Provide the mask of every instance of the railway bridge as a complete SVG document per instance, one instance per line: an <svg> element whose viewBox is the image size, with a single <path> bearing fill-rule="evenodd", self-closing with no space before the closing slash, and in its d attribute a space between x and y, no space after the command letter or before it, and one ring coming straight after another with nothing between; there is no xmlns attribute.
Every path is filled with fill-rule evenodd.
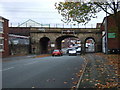
<svg viewBox="0 0 120 90"><path fill-rule="evenodd" d="M86 48L85 44L88 39L92 39L94 42L94 51L92 52L99 52L101 51L102 43L102 39L101 41L102 35L102 31L101 33L100 29L96 28L53 28L45 27L47 28L40 27L42 28L32 28L34 29L30 31L31 43L32 53L39 54L45 53L49 53L52 51L50 50L57 49L61 49L61 44L62 40L66 39L64 38L69 38L73 37L78 38L81 42L82 51L85 52L86 52Z"/></svg>

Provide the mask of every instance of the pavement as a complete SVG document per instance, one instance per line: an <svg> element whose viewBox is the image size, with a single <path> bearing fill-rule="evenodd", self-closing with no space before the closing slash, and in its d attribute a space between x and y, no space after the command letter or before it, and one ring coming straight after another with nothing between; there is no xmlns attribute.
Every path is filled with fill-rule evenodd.
<svg viewBox="0 0 120 90"><path fill-rule="evenodd" d="M11 61L22 60L31 58L35 58L44 57L51 56L51 54L45 54L37 55L33 54L31 55L27 55L15 56L11 56L4 58L2 58L2 62L7 62Z"/></svg>
<svg viewBox="0 0 120 90"><path fill-rule="evenodd" d="M83 56L85 57L83 58L86 58L87 62L87 64L83 73L82 77L79 78L81 78L78 84L78 88L77 90L81 89L80 90L82 89L80 88L109 88L113 90L119 90L120 88L120 78L118 74L116 72L116 68L113 67L113 65L106 64L108 63L108 59L107 61L105 58L95 54L87 54Z"/></svg>

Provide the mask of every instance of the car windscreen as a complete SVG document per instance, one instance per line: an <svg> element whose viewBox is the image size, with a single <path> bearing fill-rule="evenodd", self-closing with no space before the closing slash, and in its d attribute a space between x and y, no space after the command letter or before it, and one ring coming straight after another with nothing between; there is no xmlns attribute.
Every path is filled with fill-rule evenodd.
<svg viewBox="0 0 120 90"><path fill-rule="evenodd" d="M69 51L75 51L75 49L69 49Z"/></svg>
<svg viewBox="0 0 120 90"><path fill-rule="evenodd" d="M59 52L59 50L54 50L54 52Z"/></svg>

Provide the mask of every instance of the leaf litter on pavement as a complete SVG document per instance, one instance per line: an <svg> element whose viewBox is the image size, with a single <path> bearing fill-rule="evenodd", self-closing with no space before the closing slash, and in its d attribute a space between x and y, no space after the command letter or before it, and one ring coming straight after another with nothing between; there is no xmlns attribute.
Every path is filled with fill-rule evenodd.
<svg viewBox="0 0 120 90"><path fill-rule="evenodd" d="M84 63L81 65L81 69L79 70L80 71L74 74L78 79L76 80L72 77L73 82L71 83L75 85L76 86L72 86L71 89L71 90L75 90L73 89L78 88L76 87L79 81L79 79L82 75L84 72L85 71L83 71L86 66L86 65L88 61L89 60L87 60L83 57L84 59Z"/></svg>
<svg viewBox="0 0 120 90"><path fill-rule="evenodd" d="M118 68L119 61L117 55L110 55L98 54L94 55L96 54L92 54L87 58L88 62L87 66L86 68L82 79L80 84L79 88L118 88L120 83L119 84L118 79L120 75L118 71L119 71ZM113 58L114 56L114 60Z"/></svg>

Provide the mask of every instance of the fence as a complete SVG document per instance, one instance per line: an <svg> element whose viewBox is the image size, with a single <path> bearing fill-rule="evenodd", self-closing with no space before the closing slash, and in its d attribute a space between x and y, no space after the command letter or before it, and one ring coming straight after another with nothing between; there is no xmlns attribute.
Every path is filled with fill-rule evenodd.
<svg viewBox="0 0 120 90"><path fill-rule="evenodd" d="M29 22L29 24L21 25L18 23L19 24L14 24L12 23L8 26L13 27L49 27L50 29L50 27L54 28L52 27L57 28L85 28L87 27L85 26L87 25L77 24L67 24L57 23L43 24L36 25L34 24L31 25ZM87 26L89 28L96 28L94 27L93 27L92 23L90 26Z"/></svg>

